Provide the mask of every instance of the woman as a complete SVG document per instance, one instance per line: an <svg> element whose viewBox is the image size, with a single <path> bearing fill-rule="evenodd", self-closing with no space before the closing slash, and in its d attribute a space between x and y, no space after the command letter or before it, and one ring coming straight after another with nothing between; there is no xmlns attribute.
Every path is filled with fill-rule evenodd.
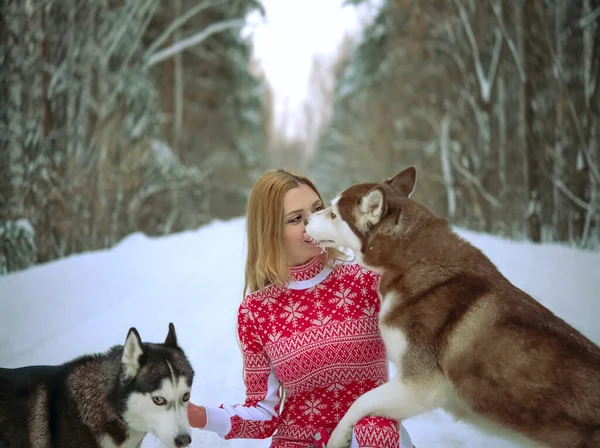
<svg viewBox="0 0 600 448"><path fill-rule="evenodd" d="M387 381L388 377L384 348L378 329L379 300L377 294L377 275L345 260L344 253L333 249L325 251L310 243L305 231L305 221L309 215L323 208L323 200L308 178L280 169L265 173L255 184L247 207L247 239L248 249L245 273L245 295L238 312L238 332L243 358L246 399L243 405L221 405L218 409L189 404L188 412L191 426L215 432L226 439L239 438L272 438L271 448L302 448L323 446L328 436L352 403L359 395ZM368 448L411 448L412 444L406 431L396 422L379 417L368 417L361 420L354 429L352 447Z"/></svg>

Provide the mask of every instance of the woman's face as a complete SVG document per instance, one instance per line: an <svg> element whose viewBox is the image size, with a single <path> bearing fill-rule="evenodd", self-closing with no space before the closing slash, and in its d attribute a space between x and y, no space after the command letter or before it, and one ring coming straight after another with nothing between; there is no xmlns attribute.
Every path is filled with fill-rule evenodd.
<svg viewBox="0 0 600 448"><path fill-rule="evenodd" d="M300 266L321 253L322 249L308 242L305 238L305 226L304 221L313 213L323 209L323 205L315 191L306 184L301 184L300 186L292 189L287 192L284 198L284 227L283 231L284 249L288 266Z"/></svg>

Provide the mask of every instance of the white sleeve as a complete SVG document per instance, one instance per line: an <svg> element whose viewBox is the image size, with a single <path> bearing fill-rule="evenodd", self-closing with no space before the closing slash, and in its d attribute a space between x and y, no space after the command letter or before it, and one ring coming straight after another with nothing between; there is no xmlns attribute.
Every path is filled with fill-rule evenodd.
<svg viewBox="0 0 600 448"><path fill-rule="evenodd" d="M268 421L279 415L275 409L280 401L278 393L280 386L279 382L272 367L268 379L268 389L265 397L254 406L236 405L222 405L222 407L205 407L207 416L207 421L206 426L202 429L217 433L223 439L231 430L231 418L237 416L248 421Z"/></svg>

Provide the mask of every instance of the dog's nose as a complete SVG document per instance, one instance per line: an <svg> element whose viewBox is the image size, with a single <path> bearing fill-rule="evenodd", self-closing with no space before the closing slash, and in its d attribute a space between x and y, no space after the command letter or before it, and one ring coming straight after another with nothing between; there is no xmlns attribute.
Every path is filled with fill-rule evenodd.
<svg viewBox="0 0 600 448"><path fill-rule="evenodd" d="M304 224L305 226L308 225L309 219L307 218L304 219Z"/></svg>
<svg viewBox="0 0 600 448"><path fill-rule="evenodd" d="M187 434L183 434L178 436L174 440L176 447L186 447L190 445L191 443L191 436Z"/></svg>

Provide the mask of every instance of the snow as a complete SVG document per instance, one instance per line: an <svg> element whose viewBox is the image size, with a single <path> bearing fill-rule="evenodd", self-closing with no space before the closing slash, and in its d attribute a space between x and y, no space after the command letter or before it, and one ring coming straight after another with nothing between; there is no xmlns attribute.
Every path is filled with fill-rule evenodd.
<svg viewBox="0 0 600 448"><path fill-rule="evenodd" d="M196 372L192 401L202 404L238 403L244 400L240 355L236 335L236 312L242 296L245 242L244 218L227 221L215 221L199 229L159 238L150 238L140 234L130 235L112 249L79 254L0 277L0 367L14 367L32 364L57 364L86 353L104 351L114 344L123 344L129 327L136 326L143 340L155 342L165 340L169 322L174 322L180 344L186 352ZM535 297L596 342L600 341L598 292L600 288L600 253L582 251L557 245L536 245L526 242L508 241L489 235L460 231L463 236L482 249L511 281ZM489 437L441 412L433 412L404 422L417 448L442 447L511 447L508 443ZM269 441L251 440L221 441L216 435L194 429L192 447L267 447ZM145 448L160 446L151 436L142 443Z"/></svg>
<svg viewBox="0 0 600 448"><path fill-rule="evenodd" d="M15 233L20 232L27 235L34 235L35 231L30 221L26 219L19 219L15 221L8 221L9 225L0 226L0 237L4 236L9 233L13 232Z"/></svg>

